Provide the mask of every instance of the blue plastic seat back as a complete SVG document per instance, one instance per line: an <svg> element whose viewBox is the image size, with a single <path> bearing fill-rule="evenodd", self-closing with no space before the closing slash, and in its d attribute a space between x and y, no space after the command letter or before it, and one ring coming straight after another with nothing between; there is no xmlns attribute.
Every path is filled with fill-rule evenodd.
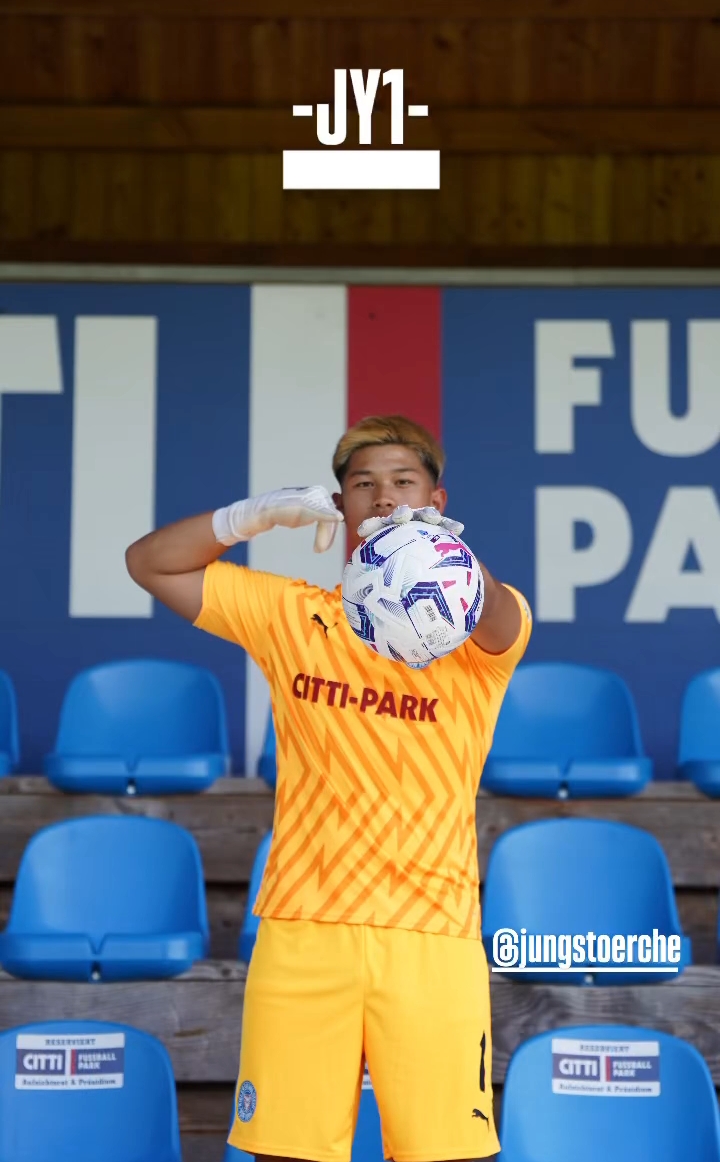
<svg viewBox="0 0 720 1162"><path fill-rule="evenodd" d="M269 855L272 838L272 832L268 832L262 839L255 856L252 868L245 913L240 934L238 948L238 958L245 963L249 963L256 940L260 922L260 917L253 915L253 909L259 892Z"/></svg>
<svg viewBox="0 0 720 1162"><path fill-rule="evenodd" d="M708 761L720 761L720 669L715 669L698 675L690 682L685 692L682 705L680 728L679 761L681 765L687 762Z"/></svg>
<svg viewBox="0 0 720 1162"><path fill-rule="evenodd" d="M604 1025L559 1029L531 1038L517 1049L509 1064L504 1087L500 1136L503 1162L637 1162L643 1158L655 1162L717 1162L720 1157L720 1136L717 1101L708 1066L694 1047L670 1035L638 1027ZM602 1074L616 1077L624 1067L613 1064L622 1057L566 1052L557 1044L562 1041L604 1048L626 1046L637 1066L624 1075L632 1079L659 1072L659 1093L655 1096L599 1096L594 1093L554 1092L559 1084L572 1089L578 1078ZM659 1058L652 1051L658 1046Z"/></svg>
<svg viewBox="0 0 720 1162"><path fill-rule="evenodd" d="M483 893L483 934L486 939L503 927L543 934L584 934L591 930L601 934L650 934L655 926L661 934L681 933L670 872L662 847L652 835L629 825L599 820L573 819L555 819L532 822L508 830L496 841L489 858Z"/></svg>
<svg viewBox="0 0 720 1162"><path fill-rule="evenodd" d="M272 712L269 716L264 740L263 749L258 762L258 775L264 779L273 789L276 787L277 773L276 733L275 732Z"/></svg>
<svg viewBox="0 0 720 1162"><path fill-rule="evenodd" d="M551 760L565 766L573 760L639 756L643 754L636 711L628 688L619 676L603 669L566 663L533 663L519 666L511 680L500 711L491 752L492 759Z"/></svg>
<svg viewBox="0 0 720 1162"><path fill-rule="evenodd" d="M208 670L188 664L157 660L130 660L106 664L83 671L74 678L64 698L55 750L57 754L121 757L131 767L141 758L163 758L229 752L224 698L218 680Z"/></svg>
<svg viewBox="0 0 720 1162"><path fill-rule="evenodd" d="M84 933L97 948L106 934L147 935L200 931L207 936L208 928L201 857L194 838L184 829L170 822L139 817L100 816L66 820L42 829L30 841L24 853L16 881L7 932L41 934Z"/></svg>
<svg viewBox="0 0 720 1162"><path fill-rule="evenodd" d="M130 1027L93 1021L65 1021L23 1026L0 1033L0 1162L128 1162L182 1162L174 1077L170 1060L164 1046L153 1037ZM77 1038L81 1046L74 1051L63 1039ZM77 1088L90 1077L96 1083L91 1089ZM51 1088L16 1088L16 1077L22 1087L44 1085ZM57 1042L46 1049L47 1039ZM66 1080L77 1084L65 1089Z"/></svg>
<svg viewBox="0 0 720 1162"><path fill-rule="evenodd" d="M0 774L6 774L17 767L20 753L17 702L13 683L7 673L0 671Z"/></svg>

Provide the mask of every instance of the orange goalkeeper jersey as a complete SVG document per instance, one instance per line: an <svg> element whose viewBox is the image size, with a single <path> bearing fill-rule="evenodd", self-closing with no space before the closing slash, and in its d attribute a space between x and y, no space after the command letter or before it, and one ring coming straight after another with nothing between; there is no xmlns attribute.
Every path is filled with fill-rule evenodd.
<svg viewBox="0 0 720 1162"><path fill-rule="evenodd" d="M527 603L513 590L523 612L518 640L502 655L488 655L471 641L419 672L373 653L353 632L343 612L340 585L332 593L302 582L218 561L205 569L202 609L195 626L242 646L258 664L269 682L277 741L277 783L272 845L256 909L260 916L388 926L473 938L480 937L479 888L475 811L477 789L506 686L530 639L531 621Z"/></svg>

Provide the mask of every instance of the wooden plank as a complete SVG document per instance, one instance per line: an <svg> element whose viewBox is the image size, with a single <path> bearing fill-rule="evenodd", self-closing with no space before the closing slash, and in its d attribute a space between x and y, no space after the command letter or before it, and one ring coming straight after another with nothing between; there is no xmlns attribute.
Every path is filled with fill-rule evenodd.
<svg viewBox="0 0 720 1162"><path fill-rule="evenodd" d="M93 795L81 796L63 795L50 789L42 778L19 781L29 789L12 794L5 783L18 783L14 778L0 781L0 881L8 882L14 879L22 852L31 835L39 828L61 819L95 814L136 815L167 819L186 827L195 835L202 853L205 875L208 881L222 884L240 884L248 882L254 856L261 838L271 828L274 802L270 792L260 780L230 779L222 780L223 788L195 796L170 796L161 799L117 798Z"/></svg>
<svg viewBox="0 0 720 1162"><path fill-rule="evenodd" d="M124 240L142 239L144 235L144 208L146 203L144 159L143 155L124 152L113 155L109 160L107 203L107 230L109 238Z"/></svg>
<svg viewBox="0 0 720 1162"><path fill-rule="evenodd" d="M200 847L207 881L222 884L247 884L257 844L272 824L273 796L261 779L222 778L205 794L158 798L64 795L52 789L43 778L31 777L0 779L0 882L12 882L25 844L38 828L65 818L94 814L137 815L168 819L188 828L195 836ZM481 875L491 847L498 835L512 827L538 818L585 817L625 822L652 832L665 849L677 887L717 889L720 885L720 800L705 799L690 783L652 783L641 795L622 799L576 800L517 799L494 796L479 791L476 810Z"/></svg>
<svg viewBox="0 0 720 1162"><path fill-rule="evenodd" d="M101 1019L136 1026L158 1037L168 1047L177 1081L231 1082L235 1078L238 1062L245 974L245 968L234 962L200 962L184 977L162 982L135 982L98 985L19 981L0 974L0 1028L7 1028L20 1023L56 1019Z"/></svg>
<svg viewBox="0 0 720 1162"><path fill-rule="evenodd" d="M611 239L616 244L633 244L642 245L647 242L649 235L650 201L650 171L651 159L646 156L628 156L613 158L611 228Z"/></svg>
<svg viewBox="0 0 720 1162"><path fill-rule="evenodd" d="M71 206L72 214L70 228L72 239L80 241L100 241L107 237L107 187L110 156L105 154L93 152L83 152L72 155L72 195Z"/></svg>
<svg viewBox="0 0 720 1162"><path fill-rule="evenodd" d="M217 97L220 102L236 105L244 105L252 103L252 59L249 22L238 19L218 19L214 24L216 43L216 87Z"/></svg>
<svg viewBox="0 0 720 1162"><path fill-rule="evenodd" d="M459 109L431 111L428 119L412 119L405 124L405 145L412 148L439 148L446 153L561 154L634 154L649 152L659 155L717 153L720 136L720 109L697 109L690 115L681 109L653 110L593 109ZM276 152L286 148L317 148L314 119L293 119L289 105L286 109L220 108L80 107L0 106L0 149L126 150L221 152ZM378 113L373 144L389 142L389 118ZM348 149L357 141L356 117L348 116Z"/></svg>
<svg viewBox="0 0 720 1162"><path fill-rule="evenodd" d="M587 23L583 21L552 20L536 26L532 40L532 50L530 60L530 105L563 106L580 104L587 100L589 75L592 64L591 45Z"/></svg>
<svg viewBox="0 0 720 1162"><path fill-rule="evenodd" d="M238 154L229 154L217 157L214 174L214 188L216 223L216 234L218 239L233 242L250 241L251 175L251 160L248 155Z"/></svg>
<svg viewBox="0 0 720 1162"><path fill-rule="evenodd" d="M489 156L468 158L469 238L476 244L497 244L503 241L503 178L502 159L497 156Z"/></svg>
<svg viewBox="0 0 720 1162"><path fill-rule="evenodd" d="M576 205L576 173L578 158L558 155L553 157L543 158L541 164L540 235L543 242L550 244L573 244L575 239Z"/></svg>
<svg viewBox="0 0 720 1162"><path fill-rule="evenodd" d="M526 103L528 84L528 65L526 56L529 52L531 42L527 34L527 22L512 22L482 19L473 21L470 25L466 42L467 64L469 79L469 99L466 104L477 106L492 106L521 105Z"/></svg>
<svg viewBox="0 0 720 1162"><path fill-rule="evenodd" d="M577 243L590 245L607 246L611 240L612 220L613 168L616 159L608 155L600 154L594 157L582 157L577 159L575 178L575 225L574 238Z"/></svg>
<svg viewBox="0 0 720 1162"><path fill-rule="evenodd" d="M65 45L65 98L87 104L110 102L127 103L140 99L139 71L140 55L138 39L139 21L118 16L87 16L77 15L66 18L58 46Z"/></svg>
<svg viewBox="0 0 720 1162"><path fill-rule="evenodd" d="M504 229L505 241L512 246L525 246L537 243L540 237L540 209L541 201L540 168L540 158L530 155L505 158L505 196Z"/></svg>
<svg viewBox="0 0 720 1162"><path fill-rule="evenodd" d="M33 184L33 159L32 154L17 150L12 150L0 155L0 239L9 240L22 240L31 236L32 230Z"/></svg>
<svg viewBox="0 0 720 1162"><path fill-rule="evenodd" d="M144 154L146 165L145 185L146 195L146 238L153 243L180 240L182 223L183 178L182 169L183 157L179 154Z"/></svg>
<svg viewBox="0 0 720 1162"><path fill-rule="evenodd" d="M715 1083L720 1083L720 967L691 967L670 983L628 987L588 987L529 985L501 979L493 973L491 984L493 1027L493 1081L503 1081L511 1053L528 1037L562 1026L589 1024L624 1024L647 1027L674 1034L692 1043L705 1058Z"/></svg>
<svg viewBox="0 0 720 1162"><path fill-rule="evenodd" d="M215 207L214 171L216 158L208 153L190 152L183 155L182 164L181 230L183 238L189 241L213 240L216 236L217 219Z"/></svg>
<svg viewBox="0 0 720 1162"><path fill-rule="evenodd" d="M588 22L586 37L589 59L587 99L589 104L596 106L622 106L633 107L648 106L656 103L655 86L657 47L657 21L616 19L611 21L597 20Z"/></svg>
<svg viewBox="0 0 720 1162"><path fill-rule="evenodd" d="M36 155L34 167L34 187L33 232L36 237L63 237L69 234L72 211L71 197L72 193L72 172L70 155L61 152L50 151Z"/></svg>
<svg viewBox="0 0 720 1162"><path fill-rule="evenodd" d="M665 107L691 104L693 95L697 38L697 28L692 21L663 20L657 26L657 50L655 74L655 93L657 104Z"/></svg>
<svg viewBox="0 0 720 1162"><path fill-rule="evenodd" d="M250 213L251 237L254 242L266 244L279 242L283 234L282 160L280 154L256 154L251 159L251 192Z"/></svg>
<svg viewBox="0 0 720 1162"><path fill-rule="evenodd" d="M467 164L470 159L463 156L451 156L441 159L441 180L440 189L432 200L433 218L432 237L440 242L461 242L468 234L468 171Z"/></svg>
<svg viewBox="0 0 720 1162"><path fill-rule="evenodd" d="M78 13L91 15L121 13L163 16L201 16L206 19L237 16L275 18L328 18L358 20L358 8L354 0L61 0L0 0L0 12L41 14ZM509 20L526 18L571 20L598 18L628 20L635 18L649 20L714 18L717 14L716 0L635 0L631 6L624 0L483 0L483 13L487 18ZM449 18L472 18L477 16L478 0L398 0L390 7L381 0L366 0L361 10L364 18L427 20Z"/></svg>
<svg viewBox="0 0 720 1162"><path fill-rule="evenodd" d="M54 1019L98 1019L134 1025L161 1039L168 1049L178 1083L233 1083L236 1078L245 976L245 967L229 962L210 961L198 963L184 976L168 981L94 985L19 981L0 973L0 1027L8 1028L21 1023ZM502 1084L510 1055L518 1045L531 1036L564 1025L598 1023L643 1026L679 1035L694 1044L706 1059L715 1083L720 1083L720 966L692 966L670 983L611 987L582 987L524 984L491 974L491 995L493 1010L493 1082Z"/></svg>
<svg viewBox="0 0 720 1162"><path fill-rule="evenodd" d="M493 798L480 794L477 803L477 818L480 867L483 874L491 847L498 835L509 828L534 819L579 817L612 820L639 827L652 833L662 845L668 858L674 884L678 886L716 888L720 885L720 801L695 801L670 794L660 797L653 787L653 794L621 800L592 800L560 801Z"/></svg>
<svg viewBox="0 0 720 1162"><path fill-rule="evenodd" d="M247 906L247 886L207 883L206 894L210 932L210 959L236 961L240 930ZM683 932L692 939L693 964L716 964L718 957L718 893L711 889L680 889L675 892ZM0 929L5 927L9 915L13 889L11 884L0 884Z"/></svg>

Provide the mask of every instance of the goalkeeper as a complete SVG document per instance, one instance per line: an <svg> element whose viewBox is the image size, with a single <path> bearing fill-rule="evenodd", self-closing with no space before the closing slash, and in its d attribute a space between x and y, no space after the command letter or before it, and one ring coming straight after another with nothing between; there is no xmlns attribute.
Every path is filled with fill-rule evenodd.
<svg viewBox="0 0 720 1162"><path fill-rule="evenodd" d="M368 652L344 618L339 584L334 592L219 560L226 548L272 528L316 525L315 549L327 551L344 519L351 549L382 525L416 515L461 532L462 526L445 518L444 454L430 433L402 416L372 417L352 427L338 442L332 465L341 490L332 497L320 486L279 490L164 527L135 542L127 551L127 569L138 584L197 627L245 648L269 680L277 739L277 786L272 846L255 911L263 917L246 984L239 1074L230 1144L259 1157L349 1162L365 1061L368 1065L381 1116L385 1154L397 1162L435 1162L493 1156L499 1149L493 1117L489 969L481 942L475 812L478 785L505 690L531 634L530 612L523 598L482 569L485 599L475 631L462 647L418 671Z"/></svg>

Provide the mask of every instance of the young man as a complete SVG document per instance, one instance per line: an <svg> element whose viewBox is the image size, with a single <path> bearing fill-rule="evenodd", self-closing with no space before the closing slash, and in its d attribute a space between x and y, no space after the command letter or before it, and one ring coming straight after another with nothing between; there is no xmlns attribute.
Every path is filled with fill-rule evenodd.
<svg viewBox="0 0 720 1162"><path fill-rule="evenodd" d="M277 740L278 772L272 847L256 909L263 918L247 981L236 1108L230 1143L260 1157L348 1162L366 1059L382 1119L385 1153L397 1162L431 1162L492 1156L499 1148L492 1114L492 1072L488 969L481 941L475 813L477 788L505 689L530 637L530 610L517 592L495 581L483 565L484 601L475 632L463 646L419 672L374 654L355 636L343 613L340 584L333 592L217 560L227 547L273 527L317 524L315 550L327 550L344 516L351 550L371 531L414 510L457 531L463 527L442 517L447 497L440 481L445 455L429 432L400 416L364 419L341 438L332 463L341 490L331 498L321 487L280 490L165 527L136 542L127 552L128 569L138 584L200 628L240 645L255 659L269 681Z"/></svg>

